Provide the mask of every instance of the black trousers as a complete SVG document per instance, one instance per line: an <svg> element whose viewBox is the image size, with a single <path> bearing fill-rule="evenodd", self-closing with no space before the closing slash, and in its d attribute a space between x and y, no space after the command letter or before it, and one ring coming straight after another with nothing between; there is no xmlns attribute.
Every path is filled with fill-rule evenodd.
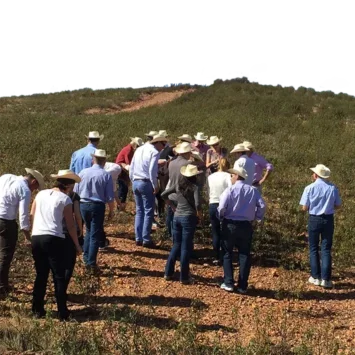
<svg viewBox="0 0 355 355"><path fill-rule="evenodd" d="M52 272L55 290L55 294L59 316L59 317L63 319L67 318L68 314L66 303L66 291L65 270L66 266L65 257L66 250L65 239L49 235L34 235L32 238L32 252L35 263L36 275L33 292L33 296L32 311L36 314L41 316L45 315L44 305L44 301L49 273L50 269Z"/></svg>
<svg viewBox="0 0 355 355"><path fill-rule="evenodd" d="M65 280L66 292L70 282L74 269L76 262L76 248L72 239L69 234L66 234L65 243Z"/></svg>
<svg viewBox="0 0 355 355"><path fill-rule="evenodd" d="M10 220L0 219L0 292L9 292L9 273L10 267L14 254L18 238L18 226L15 220Z"/></svg>

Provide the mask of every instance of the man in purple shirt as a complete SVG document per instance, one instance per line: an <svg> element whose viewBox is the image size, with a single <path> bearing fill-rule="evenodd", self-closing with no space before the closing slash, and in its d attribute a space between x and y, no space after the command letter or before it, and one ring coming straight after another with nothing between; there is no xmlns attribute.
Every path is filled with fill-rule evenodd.
<svg viewBox="0 0 355 355"><path fill-rule="evenodd" d="M220 287L229 292L233 292L234 288L233 267L232 263L234 246L238 247L240 265L239 270L239 276L237 286L237 291L242 294L246 293L251 266L251 254L250 256L252 242L253 230L252 221L262 221L265 213L265 203L257 189L245 183L245 179L247 179L247 173L245 169L241 167L237 167L227 171L233 175L232 181L236 181L231 187L226 189L221 195L218 210L219 217L222 222L222 232L221 236L222 240L224 282Z"/></svg>
<svg viewBox="0 0 355 355"><path fill-rule="evenodd" d="M206 156L207 152L210 148L210 146L205 143L208 138L208 136L205 136L203 132L198 132L197 135L194 136L196 140L191 145L193 150L199 153L203 160L205 166L206 162Z"/></svg>

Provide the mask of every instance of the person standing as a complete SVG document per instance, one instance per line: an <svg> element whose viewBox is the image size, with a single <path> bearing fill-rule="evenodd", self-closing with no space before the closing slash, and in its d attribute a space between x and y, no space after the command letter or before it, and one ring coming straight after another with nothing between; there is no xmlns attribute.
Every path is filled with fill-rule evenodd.
<svg viewBox="0 0 355 355"><path fill-rule="evenodd" d="M72 154L71 161L69 169L76 174L80 173L83 169L88 168L92 166L92 155L97 148L99 144L103 139L105 135L101 135L96 131L91 131L88 136L85 136L88 142L87 146L76 151Z"/></svg>
<svg viewBox="0 0 355 355"><path fill-rule="evenodd" d="M237 291L243 294L247 292L248 282L251 266L251 251L253 232L253 228L252 223L263 219L265 212L265 203L258 190L245 182L248 177L246 170L238 165L236 168L227 171L234 175L232 182L236 182L232 186L226 189L221 195L218 210L219 217L222 222L222 241L223 259L224 281L221 286L221 289L230 292L234 291L233 256L233 249L235 245L239 253L239 275L237 285Z"/></svg>
<svg viewBox="0 0 355 355"><path fill-rule="evenodd" d="M209 148L206 154L206 167L208 170L209 174L215 173L218 169L219 164L219 160L222 158L226 158L227 156L227 149L221 146L220 142L222 141L222 138L218 138L217 136L211 136L209 140L207 140L207 144L211 147Z"/></svg>
<svg viewBox="0 0 355 355"><path fill-rule="evenodd" d="M210 148L210 146L206 144L206 140L208 139L208 136L205 136L203 132L198 132L197 135L193 136L195 137L195 141L192 144L192 149L200 154L203 160L204 164L206 164L206 158L207 152Z"/></svg>
<svg viewBox="0 0 355 355"><path fill-rule="evenodd" d="M253 183L255 171L255 164L254 160L248 157L247 153L249 149L247 148L242 144L236 144L231 152L231 153L235 153L237 159L234 164L234 169L238 168L236 167L241 167L245 169L247 173L248 177L245 179L245 183L249 185L252 185Z"/></svg>
<svg viewBox="0 0 355 355"><path fill-rule="evenodd" d="M159 191L158 182L158 162L160 153L164 148L167 142L167 138L162 135L155 135L153 139L146 143L135 152L131 164L129 174L130 178L133 183L133 191L135 198L136 205L135 228L136 245L154 249L156 246L151 238L151 232L154 216L155 194Z"/></svg>
<svg viewBox="0 0 355 355"><path fill-rule="evenodd" d="M9 273L10 267L15 251L18 238L18 225L16 221L17 215L19 213L19 219L20 229L24 235L27 243L31 242L30 233L30 213L29 208L31 200L31 192L44 189L44 180L42 174L35 170L26 168L26 176L18 176L10 174L5 174L0 177L0 295L5 295L10 291L9 282Z"/></svg>
<svg viewBox="0 0 355 355"><path fill-rule="evenodd" d="M303 211L308 211L309 215L308 226L311 274L308 281L312 284L326 288L332 288L333 286L331 279L332 263L331 251L334 231L334 213L341 205L341 201L337 187L328 181L330 174L330 169L322 164L318 164L315 168L310 168L313 172L312 178L314 182L305 188L300 201ZM319 256L319 243L321 240L321 263Z"/></svg>

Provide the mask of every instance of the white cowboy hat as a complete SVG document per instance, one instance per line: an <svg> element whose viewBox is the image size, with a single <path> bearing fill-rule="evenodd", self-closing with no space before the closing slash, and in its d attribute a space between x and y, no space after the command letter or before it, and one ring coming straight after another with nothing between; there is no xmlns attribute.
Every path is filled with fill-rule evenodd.
<svg viewBox="0 0 355 355"><path fill-rule="evenodd" d="M163 136L167 137L170 135L168 135L166 130L159 130L158 134Z"/></svg>
<svg viewBox="0 0 355 355"><path fill-rule="evenodd" d="M91 154L91 156L99 158L107 158L110 156L106 155L106 151L101 149L95 149L94 153Z"/></svg>
<svg viewBox="0 0 355 355"><path fill-rule="evenodd" d="M204 141L208 139L208 136L205 136L203 132L198 132L197 135L194 136L196 140L200 141Z"/></svg>
<svg viewBox="0 0 355 355"><path fill-rule="evenodd" d="M244 141L242 144L247 148L250 150L250 149L254 149L254 145L250 142L248 141Z"/></svg>
<svg viewBox="0 0 355 355"><path fill-rule="evenodd" d="M175 147L175 152L179 154L182 154L191 152L191 144L187 142L183 142L179 144Z"/></svg>
<svg viewBox="0 0 355 355"><path fill-rule="evenodd" d="M150 131L149 133L145 134L145 136L152 137L159 134L157 131Z"/></svg>
<svg viewBox="0 0 355 355"><path fill-rule="evenodd" d="M212 146L218 144L221 140L222 142L222 138L218 138L217 136L211 136L209 140L207 140L206 144L207 142L207 144Z"/></svg>
<svg viewBox="0 0 355 355"><path fill-rule="evenodd" d="M331 173L330 169L326 167L326 166L322 164L319 164L315 166L317 167L310 168L315 174L322 178L326 179L330 177L330 173Z"/></svg>
<svg viewBox="0 0 355 355"><path fill-rule="evenodd" d="M33 169L27 168L25 168L27 174L31 174L37 181L39 186L38 190L43 190L45 186L44 179L43 175L38 171Z"/></svg>
<svg viewBox="0 0 355 355"><path fill-rule="evenodd" d="M242 144L239 144L235 145L233 149L230 153L242 152L249 151L249 149Z"/></svg>
<svg viewBox="0 0 355 355"><path fill-rule="evenodd" d="M98 131L92 131L90 132L89 132L88 136L84 136L88 139L98 139L103 140L104 136L105 135L100 135Z"/></svg>
<svg viewBox="0 0 355 355"><path fill-rule="evenodd" d="M192 158L198 161L204 162L202 161L204 161L200 154L198 152L192 151L191 154Z"/></svg>
<svg viewBox="0 0 355 355"><path fill-rule="evenodd" d="M196 166L191 164L186 165L188 166L182 166L180 169L180 171L183 176L190 177L200 174L202 172L199 172Z"/></svg>
<svg viewBox="0 0 355 355"><path fill-rule="evenodd" d="M245 169L241 167L238 166L235 168L227 170L229 173L243 177L245 179L247 179L248 175Z"/></svg>
<svg viewBox="0 0 355 355"><path fill-rule="evenodd" d="M177 138L183 141L186 141L192 143L193 140L191 136L187 134L184 134L181 136Z"/></svg>
<svg viewBox="0 0 355 355"><path fill-rule="evenodd" d="M148 143L154 144L152 143L162 142L166 142L168 141L166 137L162 135L158 134L156 135L154 135L152 140Z"/></svg>
<svg viewBox="0 0 355 355"><path fill-rule="evenodd" d="M131 141L131 145L133 143L140 147L141 146L144 144L143 140L141 138L137 137L130 137Z"/></svg>
<svg viewBox="0 0 355 355"><path fill-rule="evenodd" d="M51 174L50 176L55 179L59 179L60 178L65 179L69 179L73 180L77 183L79 183L81 180L81 178L71 170L67 170L69 169L65 170L60 170L59 169L58 174Z"/></svg>

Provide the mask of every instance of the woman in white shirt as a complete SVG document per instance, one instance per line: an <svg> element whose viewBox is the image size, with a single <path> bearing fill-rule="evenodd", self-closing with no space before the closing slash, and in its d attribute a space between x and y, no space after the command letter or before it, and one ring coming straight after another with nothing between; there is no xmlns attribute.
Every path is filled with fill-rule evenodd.
<svg viewBox="0 0 355 355"><path fill-rule="evenodd" d="M66 250L65 235L63 232L63 218L65 221L67 230L74 243L78 254L82 252L79 244L77 232L73 217L72 206L72 202L70 198L67 194L76 182L80 182L80 177L72 172L68 171L59 171L53 188L40 191L37 195L33 203L31 211L32 222L32 252L35 263L36 275L33 292L32 312L38 317L44 317L46 313L44 307L44 301L49 273L50 269L52 271L59 317L62 320L68 319L69 314L66 303L66 284L65 280L66 260Z"/></svg>
<svg viewBox="0 0 355 355"><path fill-rule="evenodd" d="M224 158L220 158L218 166L218 171L208 176L209 200L209 210L210 220L212 228L213 248L215 253L215 257L213 263L217 265L221 265L221 225L220 221L217 216L217 209L219 205L219 200L221 195L228 186L229 188L232 184L231 179L231 175L226 172L230 167L228 160Z"/></svg>

